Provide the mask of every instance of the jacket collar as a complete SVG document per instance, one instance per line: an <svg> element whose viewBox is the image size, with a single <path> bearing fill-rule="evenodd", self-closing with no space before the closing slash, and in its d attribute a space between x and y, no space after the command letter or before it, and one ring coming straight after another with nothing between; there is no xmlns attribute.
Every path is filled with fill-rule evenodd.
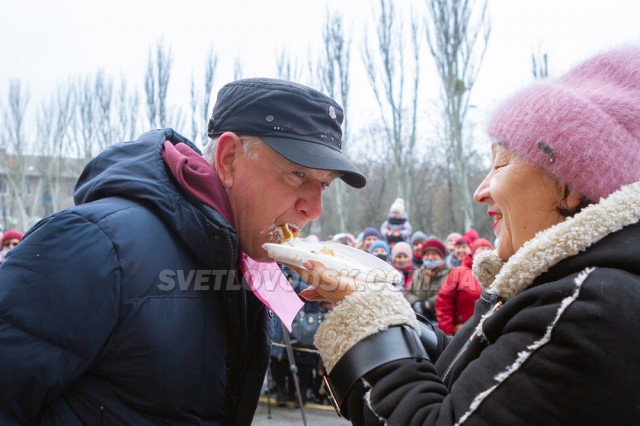
<svg viewBox="0 0 640 426"><path fill-rule="evenodd" d="M500 260L495 251L481 253L474 259L473 274L488 291L506 301L519 294L532 284L536 278L560 262L583 251L609 235L640 221L640 181L623 187L598 203L588 206L576 215L537 234L534 238L527 242L506 262Z"/></svg>

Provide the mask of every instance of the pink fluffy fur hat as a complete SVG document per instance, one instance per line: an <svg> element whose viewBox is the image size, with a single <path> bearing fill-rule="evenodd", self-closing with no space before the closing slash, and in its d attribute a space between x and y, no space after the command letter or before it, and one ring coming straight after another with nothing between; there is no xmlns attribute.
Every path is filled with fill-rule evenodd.
<svg viewBox="0 0 640 426"><path fill-rule="evenodd" d="M499 107L489 123L489 134L492 140L503 144L565 184L596 202L624 185L640 180L640 47L629 47L608 52L597 56L577 66L561 78L546 80L528 88L509 99Z"/></svg>

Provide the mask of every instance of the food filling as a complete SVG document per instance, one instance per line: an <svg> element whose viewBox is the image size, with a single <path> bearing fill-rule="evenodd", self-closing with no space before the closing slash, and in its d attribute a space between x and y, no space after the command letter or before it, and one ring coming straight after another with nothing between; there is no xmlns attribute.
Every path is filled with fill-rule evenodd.
<svg viewBox="0 0 640 426"><path fill-rule="evenodd" d="M280 233L281 238L281 242L285 242L288 241L293 238L298 238L300 233L295 230L292 230L288 224L284 224L277 227L277 228L279 235Z"/></svg>

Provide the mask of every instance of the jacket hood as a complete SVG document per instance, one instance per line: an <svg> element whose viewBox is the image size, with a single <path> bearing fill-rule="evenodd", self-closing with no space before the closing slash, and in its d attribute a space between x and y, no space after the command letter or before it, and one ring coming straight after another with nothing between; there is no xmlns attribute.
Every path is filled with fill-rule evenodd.
<svg viewBox="0 0 640 426"><path fill-rule="evenodd" d="M538 233L534 238L527 242L506 262L499 259L495 251L480 253L474 261L473 274L490 293L497 295L506 301L517 295L536 282L548 282L573 273L577 273L589 267L611 267L640 275L640 261L637 251L637 243L640 233L640 181L622 188L596 204L588 206L575 216ZM580 256L575 255L588 249L588 251ZM628 231L623 233L617 232L624 228Z"/></svg>
<svg viewBox="0 0 640 426"><path fill-rule="evenodd" d="M183 143L201 155L197 147L187 139L172 129L167 128L147 132L134 141L124 142L111 146L88 163L75 186L74 201L78 205L109 197L119 197L140 203L152 211L175 232L176 238L182 240L202 264L209 264L214 249L213 244L219 237L220 230L231 233L233 237L229 241L231 253L236 253L237 249L232 241L237 241L234 230L219 212L207 206L183 190L168 171L162 157L163 145L166 140L174 144Z"/></svg>

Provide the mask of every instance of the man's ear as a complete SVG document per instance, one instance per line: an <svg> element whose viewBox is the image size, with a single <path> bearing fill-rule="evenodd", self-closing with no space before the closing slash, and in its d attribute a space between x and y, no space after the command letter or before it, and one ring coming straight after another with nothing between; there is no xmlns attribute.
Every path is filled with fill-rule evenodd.
<svg viewBox="0 0 640 426"><path fill-rule="evenodd" d="M242 142L238 136L232 132L224 132L219 138L217 143L215 159L215 169L224 187L228 190L233 186L234 176L234 172L242 155Z"/></svg>

